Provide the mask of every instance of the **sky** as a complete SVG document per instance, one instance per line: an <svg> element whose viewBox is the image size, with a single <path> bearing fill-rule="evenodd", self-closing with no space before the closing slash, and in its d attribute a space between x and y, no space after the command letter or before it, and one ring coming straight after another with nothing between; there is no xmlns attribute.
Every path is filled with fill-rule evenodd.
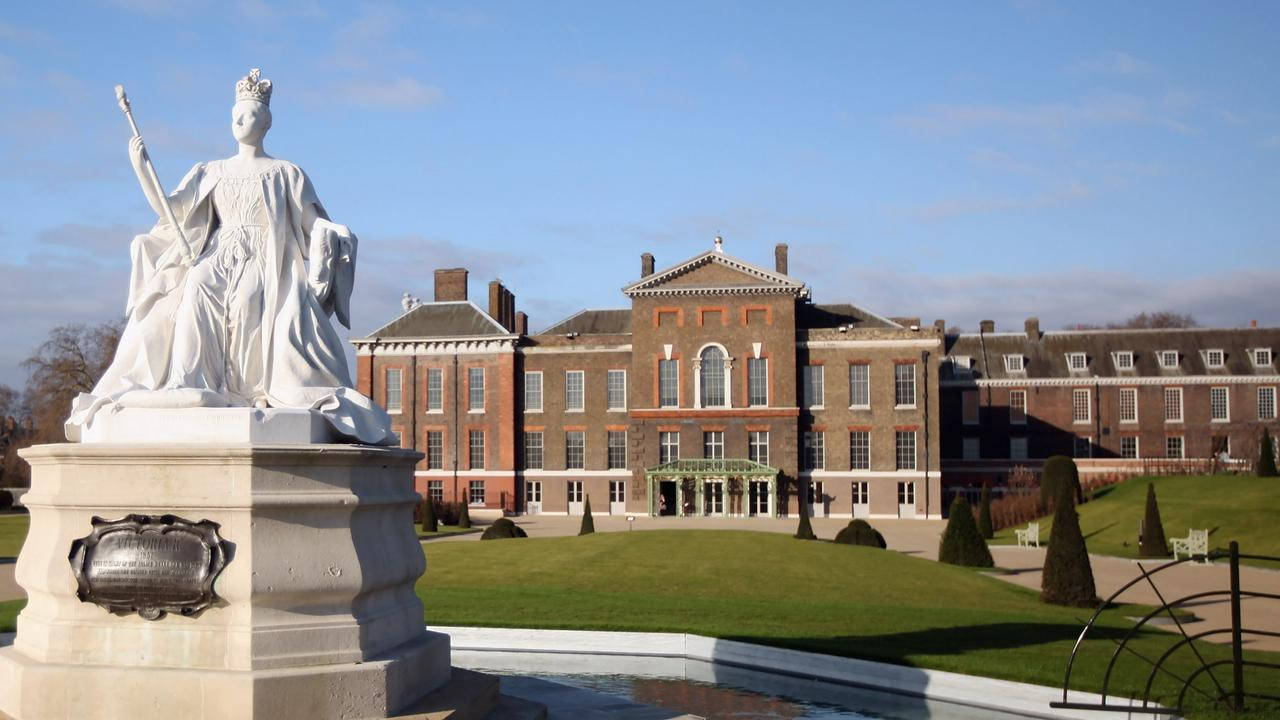
<svg viewBox="0 0 1280 720"><path fill-rule="evenodd" d="M710 0L667 2L328 3L311 0L104 0L79 3L6 3L0 11L0 97L0 383L23 386L21 362L56 324L98 322L123 315L131 237L155 223L126 159L129 131L111 89L122 82L162 180L170 190L193 164L235 153L228 120L236 80L256 66L275 84L267 151L306 170L329 214L361 237L350 337L361 337L398 315L404 291L430 300L435 267L469 267L472 299L485 308L487 281L501 278L538 330L582 308L626 307L620 288L639 278L641 252L653 252L661 269L711 248L718 233L728 254L771 268L775 243L790 244L790 274L809 284L816 302L855 302L883 315L919 317L973 330L986 317L1011 330L1034 314L1046 329L1123 319L1143 310L1174 309L1213 326L1280 325L1276 251L1280 244L1280 2L737 2Z"/></svg>

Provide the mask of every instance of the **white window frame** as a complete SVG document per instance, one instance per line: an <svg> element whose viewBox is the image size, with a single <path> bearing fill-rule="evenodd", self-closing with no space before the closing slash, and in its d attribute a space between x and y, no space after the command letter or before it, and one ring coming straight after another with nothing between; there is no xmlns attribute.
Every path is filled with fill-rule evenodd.
<svg viewBox="0 0 1280 720"><path fill-rule="evenodd" d="M1029 397L1026 388L1018 388L1009 390L1009 424L1016 426L1025 426L1027 423L1027 405ZM1018 406L1014 404L1013 399L1016 393L1022 399L1021 408L1021 419L1014 417L1014 409Z"/></svg>
<svg viewBox="0 0 1280 720"><path fill-rule="evenodd" d="M1158 364L1162 369L1169 370L1177 369L1179 366L1180 354L1175 350L1162 350L1157 353ZM1172 359L1172 363L1168 362Z"/></svg>
<svg viewBox="0 0 1280 720"><path fill-rule="evenodd" d="M567 502L572 503L579 503L583 502L584 493L583 492L583 480L569 480L566 484L566 490Z"/></svg>
<svg viewBox="0 0 1280 720"><path fill-rule="evenodd" d="M403 405L403 373L401 368L384 368L384 407L387 413L391 415L401 414ZM396 378L393 385L392 377Z"/></svg>
<svg viewBox="0 0 1280 720"><path fill-rule="evenodd" d="M1252 363L1257 368L1267 368L1271 367L1274 361L1273 351L1269 348L1254 348L1249 351ZM1260 362L1259 358L1264 357L1264 361Z"/></svg>
<svg viewBox="0 0 1280 720"><path fill-rule="evenodd" d="M1126 435L1120 437L1121 450L1120 454L1122 459L1137 459L1141 458L1140 449L1140 438L1136 435ZM1132 458L1126 458L1125 453L1124 446L1127 441L1132 441L1134 450Z"/></svg>
<svg viewBox="0 0 1280 720"><path fill-rule="evenodd" d="M811 396L805 404L805 408L818 409L825 409L825 366L820 364L811 364L803 366L801 382L802 403L804 400L804 385L807 378L811 388L816 387L816 403L813 402L815 393L810 391L809 395ZM814 373L816 368L816 376Z"/></svg>
<svg viewBox="0 0 1280 720"><path fill-rule="evenodd" d="M628 403L627 398L628 391L627 386L627 371L624 369L615 369L606 370L606 398L607 410L611 412L626 412ZM621 405L616 405L613 401L614 379L619 376L621 377Z"/></svg>
<svg viewBox="0 0 1280 720"><path fill-rule="evenodd" d="M708 430L703 432L703 457L706 459L724 459L726 450L725 439L725 432L721 430Z"/></svg>
<svg viewBox="0 0 1280 720"><path fill-rule="evenodd" d="M676 431L659 431L659 455L660 463L672 462L680 459L680 432ZM662 460L662 454L668 454L667 460ZM675 442L665 442L668 438L673 439Z"/></svg>
<svg viewBox="0 0 1280 720"><path fill-rule="evenodd" d="M1225 368L1225 350L1218 348L1208 349L1203 351L1205 365L1207 369L1213 370ZM1218 362L1212 362L1216 353Z"/></svg>
<svg viewBox="0 0 1280 720"><path fill-rule="evenodd" d="M1277 418L1277 388L1274 386L1257 387L1257 400L1258 418L1260 421L1273 420ZM1270 408L1269 414L1264 414L1264 397L1269 402Z"/></svg>
<svg viewBox="0 0 1280 720"><path fill-rule="evenodd" d="M767 407L770 401L769 382L769 365L767 357L749 357L747 360L747 403L749 407ZM753 400L758 398L752 394L752 384L751 369L753 365L764 368L764 377L762 378L764 403L753 402Z"/></svg>
<svg viewBox="0 0 1280 720"><path fill-rule="evenodd" d="M977 460L981 459L981 449L980 438L976 436L968 436L962 438L962 459L967 460Z"/></svg>
<svg viewBox="0 0 1280 720"><path fill-rule="evenodd" d="M658 403L660 408L677 408L680 404L680 365L678 361L674 359L660 359L658 363L658 386L659 392ZM666 398L663 392L663 379L662 372L664 365L668 367L674 368L675 376L672 381L674 384L674 404L665 403Z"/></svg>
<svg viewBox="0 0 1280 720"><path fill-rule="evenodd" d="M1138 424L1138 392L1137 388L1121 388L1118 390L1117 405L1117 415L1121 424ZM1132 401L1131 405L1132 413L1131 417L1125 417L1125 396L1131 397Z"/></svg>
<svg viewBox="0 0 1280 720"><path fill-rule="evenodd" d="M850 470L870 470L871 466L872 443L871 442L871 431L865 430L851 430L849 439L850 447ZM862 435L865 439L865 462L861 463L855 463L855 456L853 439L855 434Z"/></svg>
<svg viewBox="0 0 1280 720"><path fill-rule="evenodd" d="M733 359L726 348L721 344L713 342L702 346L698 351L694 361L694 396L695 408L709 407L718 408L732 408L732 365ZM704 405L703 398L702 377L704 373L703 364L703 354L713 347L722 354L721 382L722 386L723 403L712 405Z"/></svg>
<svg viewBox="0 0 1280 720"><path fill-rule="evenodd" d="M1020 354L1005 354L1003 358L1006 372L1011 373L1024 373L1026 369L1025 357Z"/></svg>
<svg viewBox="0 0 1280 720"><path fill-rule="evenodd" d="M543 431L524 431L523 436L523 441L522 468L528 470L542 470L545 466L545 436ZM531 446L530 440L537 435L536 449L538 454L538 462L536 466L529 463L529 457Z"/></svg>
<svg viewBox="0 0 1280 720"><path fill-rule="evenodd" d="M424 458L428 470L444 470L444 432L441 430L427 430L424 442ZM431 440L433 435L440 441L437 448L439 454L435 458L439 462L433 462L432 444Z"/></svg>
<svg viewBox="0 0 1280 720"><path fill-rule="evenodd" d="M1182 387L1165 387L1163 392L1164 402L1164 413L1165 423L1182 423L1185 416ZM1171 416L1170 410L1174 407L1169 402L1171 397L1176 397L1176 416Z"/></svg>
<svg viewBox="0 0 1280 720"><path fill-rule="evenodd" d="M1088 366L1087 354L1083 352L1069 352L1065 354L1067 366L1069 372L1087 372Z"/></svg>
<svg viewBox="0 0 1280 720"><path fill-rule="evenodd" d="M871 405L871 383L870 364L866 363L850 363L849 368L850 396L850 409L870 409ZM854 388L860 384L865 392L864 402L857 402ZM854 375L856 367L863 376L860 380L855 380Z"/></svg>
<svg viewBox="0 0 1280 720"><path fill-rule="evenodd" d="M895 430L895 471L917 471L919 451L917 439L918 431L910 430ZM904 454L904 439L909 439L909 459ZM909 462L904 461L905 457Z"/></svg>
<svg viewBox="0 0 1280 720"><path fill-rule="evenodd" d="M1087 459L1092 457L1093 447L1093 436L1074 436L1072 457L1076 459ZM1084 454L1081 454L1081 448L1082 442L1084 447Z"/></svg>
<svg viewBox="0 0 1280 720"><path fill-rule="evenodd" d="M585 400L587 395L584 370L565 370L565 413L580 413L585 412ZM579 382L580 387L578 399L579 403L577 407L573 407L570 402L571 394L570 377L576 376L580 379Z"/></svg>
<svg viewBox="0 0 1280 720"><path fill-rule="evenodd" d="M972 377L972 356L957 356L948 357L951 367L952 377L958 379L964 379Z"/></svg>
<svg viewBox="0 0 1280 720"><path fill-rule="evenodd" d="M1117 371L1131 371L1135 369L1134 354L1132 351L1116 351L1112 353L1113 363Z"/></svg>
<svg viewBox="0 0 1280 720"><path fill-rule="evenodd" d="M1090 424L1092 421L1092 391L1088 388L1072 388L1072 424ZM1083 396L1085 401L1084 405L1085 411L1084 417L1077 417L1077 398Z"/></svg>
<svg viewBox="0 0 1280 720"><path fill-rule="evenodd" d="M468 413L481 413L485 412L486 398L486 373L484 367L468 367ZM475 373L479 373L480 383L479 381L480 402L478 408L475 403L475 390L477 385L475 382Z"/></svg>
<svg viewBox="0 0 1280 720"><path fill-rule="evenodd" d="M468 482L468 506L477 507L481 507L485 505L485 494L486 488L484 479L473 479ZM478 491L479 500L475 500Z"/></svg>
<svg viewBox="0 0 1280 720"><path fill-rule="evenodd" d="M962 424L968 426L976 426L980 425L980 417L981 413L980 400L980 395L978 390L961 390L962 414ZM972 408L972 414L969 413Z"/></svg>
<svg viewBox="0 0 1280 720"><path fill-rule="evenodd" d="M1185 459L1186 452L1185 441L1185 437L1181 435L1171 435L1165 437L1165 452L1164 457L1167 459ZM1178 445L1178 454L1176 457L1169 454L1171 440L1176 440Z"/></svg>
<svg viewBox="0 0 1280 720"><path fill-rule="evenodd" d="M1225 423L1230 422L1230 391L1228 386L1210 386L1210 400L1211 422L1216 423ZM1220 392L1223 400L1223 413L1222 417L1215 417L1214 396Z"/></svg>
<svg viewBox="0 0 1280 720"><path fill-rule="evenodd" d="M545 385L543 371L526 371L524 374L525 379L524 390L524 412L529 413L539 413L543 412L544 404L544 395ZM536 397L537 401L536 408L531 401L531 387L530 378L537 377L537 386Z"/></svg>
<svg viewBox="0 0 1280 720"><path fill-rule="evenodd" d="M565 467L566 470L585 470L586 460L586 432L581 430L565 431L565 443L564 447ZM581 439L580 447L581 451L581 457L579 466L575 467L570 466L570 436L576 436Z"/></svg>
<svg viewBox="0 0 1280 720"><path fill-rule="evenodd" d="M804 431L802 435L802 461L801 466L803 471L825 470L825 431ZM811 450L816 450L816 456L811 454Z"/></svg>
<svg viewBox="0 0 1280 720"><path fill-rule="evenodd" d="M917 374L916 363L902 363L894 365L894 377L895 409L915 409L917 397ZM900 368L910 368L910 378L899 378L899 372ZM909 402L899 403L899 394L910 394ZM905 389L906 393L900 392L900 386Z"/></svg>
<svg viewBox="0 0 1280 720"><path fill-rule="evenodd" d="M1009 458L1012 460L1025 460L1029 459L1029 444L1027 436L1013 436L1009 438Z"/></svg>
<svg viewBox="0 0 1280 720"><path fill-rule="evenodd" d="M606 467L611 470L622 469L626 469L628 465L627 460L627 430L606 430ZM614 441L620 436L621 443L621 464L615 463L614 453L617 448Z"/></svg>
<svg viewBox="0 0 1280 720"><path fill-rule="evenodd" d="M468 429L468 464L467 468L470 470L482 470L486 468L487 462L487 441L485 429ZM475 439L477 436L480 440L479 447L479 458L480 462L478 466L473 462L476 458L475 447L476 449Z"/></svg>
<svg viewBox="0 0 1280 720"><path fill-rule="evenodd" d="M426 387L426 403L425 412L431 414L443 414L444 384L444 372L443 368L434 367L432 368L427 368ZM436 402L432 403L432 379L433 377L439 380L437 388L438 397L436 398Z"/></svg>
<svg viewBox="0 0 1280 720"><path fill-rule="evenodd" d="M769 431L756 431L748 431L748 458L763 465L768 466L770 458L769 439Z"/></svg>

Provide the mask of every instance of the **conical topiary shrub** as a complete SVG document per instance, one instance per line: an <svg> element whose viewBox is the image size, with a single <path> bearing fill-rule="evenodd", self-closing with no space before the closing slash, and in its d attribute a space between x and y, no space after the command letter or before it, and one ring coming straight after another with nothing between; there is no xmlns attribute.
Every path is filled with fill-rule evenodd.
<svg viewBox="0 0 1280 720"><path fill-rule="evenodd" d="M1042 575L1041 602L1079 607L1095 607L1098 602L1093 576L1085 542L1080 529L1075 503L1075 494L1069 484L1065 483L1060 486L1060 493L1056 502L1053 524Z"/></svg>
<svg viewBox="0 0 1280 720"><path fill-rule="evenodd" d="M421 529L425 533L433 533L438 532L438 522L434 507L434 503L432 499L428 497L423 503Z"/></svg>
<svg viewBox="0 0 1280 720"><path fill-rule="evenodd" d="M1259 459L1256 473L1258 477L1275 477L1279 474L1277 470L1275 451L1275 445L1269 433L1268 429L1264 427L1261 437Z"/></svg>
<svg viewBox="0 0 1280 720"><path fill-rule="evenodd" d="M950 506L948 522L941 539L939 547L939 561L955 565L974 567L994 567L994 562L985 541L980 534L970 506L962 495L958 495Z"/></svg>
<svg viewBox="0 0 1280 720"><path fill-rule="evenodd" d="M583 535L590 534L595 532L594 523L591 510L589 495L585 497L584 510L578 535Z"/></svg>
<svg viewBox="0 0 1280 720"><path fill-rule="evenodd" d="M1046 509L1051 508L1058 496L1058 492L1061 485L1071 485L1074 501L1078 503L1083 501L1077 466L1071 458L1061 455L1055 455L1046 459L1042 470L1041 483L1041 499Z"/></svg>
<svg viewBox="0 0 1280 720"><path fill-rule="evenodd" d="M978 518L978 529L981 537L988 540L994 538L994 530L991 515L991 497L990 486L987 482L982 485L981 498L981 503Z"/></svg>
<svg viewBox="0 0 1280 720"><path fill-rule="evenodd" d="M469 515L468 504L464 502L460 504L459 516L458 514L457 528L471 528L472 524Z"/></svg>
<svg viewBox="0 0 1280 720"><path fill-rule="evenodd" d="M1168 548L1160 516L1153 483L1149 483L1147 492L1145 516L1139 540L1139 556L1144 557L1166 557L1170 554Z"/></svg>

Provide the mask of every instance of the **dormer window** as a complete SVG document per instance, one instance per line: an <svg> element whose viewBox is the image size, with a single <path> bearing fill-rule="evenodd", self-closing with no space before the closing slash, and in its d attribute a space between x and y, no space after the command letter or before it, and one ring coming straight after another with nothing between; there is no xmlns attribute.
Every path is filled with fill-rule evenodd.
<svg viewBox="0 0 1280 720"><path fill-rule="evenodd" d="M1122 371L1134 370L1134 356L1132 351L1118 351L1113 353L1113 361L1116 369Z"/></svg>
<svg viewBox="0 0 1280 720"><path fill-rule="evenodd" d="M950 360L952 376L958 378L966 378L972 375L972 356L951 356Z"/></svg>
<svg viewBox="0 0 1280 720"><path fill-rule="evenodd" d="M1005 368L1008 373L1025 372L1025 358L1021 355L1005 355L1004 358Z"/></svg>
<svg viewBox="0 0 1280 720"><path fill-rule="evenodd" d="M1171 350L1165 350L1158 353L1160 368L1169 370L1177 368L1179 363L1179 356L1177 351Z"/></svg>
<svg viewBox="0 0 1280 720"><path fill-rule="evenodd" d="M1225 354L1223 350L1219 349L1211 349L1205 351L1205 358L1206 366L1210 369L1220 369L1224 367L1225 363Z"/></svg>
<svg viewBox="0 0 1280 720"><path fill-rule="evenodd" d="M1271 366L1273 361L1271 348L1254 348L1251 352L1253 363L1256 367L1263 368Z"/></svg>
<svg viewBox="0 0 1280 720"><path fill-rule="evenodd" d="M1066 353L1068 369L1072 371L1083 371L1087 369L1087 358L1085 353L1081 352Z"/></svg>

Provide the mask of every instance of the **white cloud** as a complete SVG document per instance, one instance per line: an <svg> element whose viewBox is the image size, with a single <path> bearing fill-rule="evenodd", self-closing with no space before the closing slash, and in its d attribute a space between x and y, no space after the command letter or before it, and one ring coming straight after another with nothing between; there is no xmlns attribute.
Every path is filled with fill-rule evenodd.
<svg viewBox="0 0 1280 720"><path fill-rule="evenodd" d="M978 129L1008 129L1057 135L1077 128L1100 125L1160 125L1182 132L1191 130L1186 124L1174 118L1154 112L1149 102L1144 98L1129 94L1108 94L1088 97L1075 102L1014 106L991 104L951 104L935 105L916 113L890 118L894 124L927 134L943 135Z"/></svg>
<svg viewBox="0 0 1280 720"><path fill-rule="evenodd" d="M340 94L347 102L358 105L392 108L415 108L433 105L443 100L444 94L438 87L424 84L416 79L409 77L400 77L393 80L382 82L375 81L353 82L343 85L339 90Z"/></svg>
<svg viewBox="0 0 1280 720"><path fill-rule="evenodd" d="M1129 76L1146 74L1152 72L1156 67L1152 64L1122 51L1108 50L1086 59L1079 61L1068 68L1068 74L1093 74Z"/></svg>
<svg viewBox="0 0 1280 720"><path fill-rule="evenodd" d="M948 199L905 209L907 213L921 221L939 221L961 215L1032 210L1058 206L1079 200L1091 195L1093 190L1081 183L1073 182L1061 189L1021 198L983 198L977 197Z"/></svg>

